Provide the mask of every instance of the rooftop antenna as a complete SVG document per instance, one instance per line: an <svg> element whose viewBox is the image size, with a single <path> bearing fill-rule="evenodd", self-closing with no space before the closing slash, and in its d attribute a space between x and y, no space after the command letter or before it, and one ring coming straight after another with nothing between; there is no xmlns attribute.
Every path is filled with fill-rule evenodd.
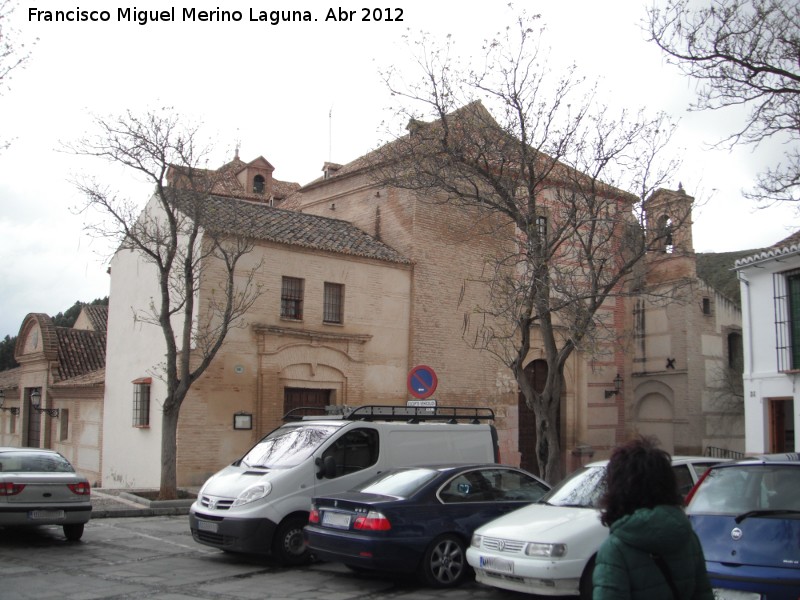
<svg viewBox="0 0 800 600"><path fill-rule="evenodd" d="M329 110L329 153L328 162L332 162L332 105Z"/></svg>
<svg viewBox="0 0 800 600"><path fill-rule="evenodd" d="M239 152L241 144L241 139L239 133L239 129L237 126L237 133L235 141L235 155L234 160L238 160L239 158Z"/></svg>

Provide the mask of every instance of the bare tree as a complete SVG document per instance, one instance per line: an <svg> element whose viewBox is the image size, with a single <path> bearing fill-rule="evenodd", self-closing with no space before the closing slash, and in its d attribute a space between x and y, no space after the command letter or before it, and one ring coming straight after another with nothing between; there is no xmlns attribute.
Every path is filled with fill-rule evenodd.
<svg viewBox="0 0 800 600"><path fill-rule="evenodd" d="M24 44L19 43L15 38L16 31L11 26L9 21L14 11L15 7L10 0L0 0L0 92L7 88L12 72L23 65L30 55L26 50ZM7 148L10 142L0 140L0 150Z"/></svg>
<svg viewBox="0 0 800 600"><path fill-rule="evenodd" d="M199 145L198 127L185 125L167 109L140 116L129 113L116 117L95 119L97 134L67 146L69 150L79 155L97 157L136 172L155 185L153 197L143 211L134 202L119 196L94 180L76 183L86 199L80 210L97 212L101 218L86 225L91 236L117 242L119 251L129 250L156 267L158 296L151 299L149 308L136 310L135 319L161 327L166 348L165 361L160 375L166 383L166 396L163 400L160 496L164 500L177 497L176 440L179 412L190 388L210 364L223 343L229 330L239 324L261 292L253 277L258 266L247 272L236 271L239 260L253 250L253 242L235 232L220 229L219 204L211 194L215 181L213 173L199 168L209 151ZM216 282L214 292L203 306L198 301L198 295L203 279L207 268L226 274ZM236 204L227 202L228 210Z"/></svg>
<svg viewBox="0 0 800 600"><path fill-rule="evenodd" d="M648 27L651 38L665 53L669 62L676 65L687 75L700 83L697 99L692 108L696 110L713 110L738 106L748 107L749 113L743 125L722 142L733 144L758 144L772 138L786 144L785 160L760 174L754 191L747 193L749 197L767 204L777 201L800 201L800 60L800 5L794 0L711 0L705 8L694 9L691 0L671 0L662 8L654 7L648 11Z"/></svg>
<svg viewBox="0 0 800 600"><path fill-rule="evenodd" d="M615 119L605 107L596 105L592 92L581 92L582 82L573 68L551 83L546 58L539 50L532 19L523 14L501 36L485 43L479 70L461 67L450 39L441 47L423 36L413 43L421 78L409 83L391 69L384 74L388 87L402 102L397 114L409 123L409 134L395 139L375 155L374 170L380 181L416 191L424 201L443 202L477 215L493 225L487 234L497 241L498 254L487 258L486 269L464 285L481 284L488 292L486 305L466 308L465 336L474 347L490 353L511 370L536 420L536 454L541 475L551 483L561 477L558 417L565 365L576 350L591 358L609 349L618 332L608 308L611 299L638 290L637 267L649 249L665 250L668 237L687 222L688 214L672 214L670 225L645 235L643 202L670 177L678 163L669 160L660 169L656 163L674 130L663 114L650 119L624 111ZM542 349L548 366L544 388L535 389L525 370L533 348Z"/></svg>

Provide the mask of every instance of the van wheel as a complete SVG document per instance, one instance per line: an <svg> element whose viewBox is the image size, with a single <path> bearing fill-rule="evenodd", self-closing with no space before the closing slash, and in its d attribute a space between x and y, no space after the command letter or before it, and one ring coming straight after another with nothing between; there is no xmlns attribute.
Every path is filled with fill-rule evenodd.
<svg viewBox="0 0 800 600"><path fill-rule="evenodd" d="M423 582L433 587L442 588L458 586L462 583L470 569L466 561L466 548L464 543L458 536L447 534L439 537L428 547L420 567L420 575Z"/></svg>
<svg viewBox="0 0 800 600"><path fill-rule="evenodd" d="M63 525L64 534L68 541L76 541L80 540L83 534L84 530L84 523L78 524L67 524Z"/></svg>
<svg viewBox="0 0 800 600"><path fill-rule="evenodd" d="M580 600L592 600L593 594L593 573L595 566L595 556L592 556L588 562L581 576L579 586Z"/></svg>
<svg viewBox="0 0 800 600"><path fill-rule="evenodd" d="M307 548L303 536L303 529L307 522L307 518L296 516L292 516L282 521L275 531L275 536L273 542L272 553L275 558L279 560L282 564L291 566L306 564L310 562L310 553Z"/></svg>

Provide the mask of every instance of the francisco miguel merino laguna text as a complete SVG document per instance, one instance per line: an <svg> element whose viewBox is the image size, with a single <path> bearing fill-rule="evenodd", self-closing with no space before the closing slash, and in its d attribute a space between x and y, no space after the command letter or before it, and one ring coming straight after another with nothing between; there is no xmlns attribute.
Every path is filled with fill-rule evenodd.
<svg viewBox="0 0 800 600"><path fill-rule="evenodd" d="M54 22L105 22L111 20L111 12L106 10L85 10L77 7L73 10L41 10L34 8L29 8L29 21ZM150 22L171 22L177 21L175 7L163 10L139 10L135 7L117 9L117 21L135 22L141 25L145 25ZM195 8L183 8L180 15L182 21L206 22L237 22L243 20L243 12L236 10L199 10ZM275 25L281 22L313 21L310 11L292 10L274 10L270 11L256 10L249 8L249 21L266 22Z"/></svg>

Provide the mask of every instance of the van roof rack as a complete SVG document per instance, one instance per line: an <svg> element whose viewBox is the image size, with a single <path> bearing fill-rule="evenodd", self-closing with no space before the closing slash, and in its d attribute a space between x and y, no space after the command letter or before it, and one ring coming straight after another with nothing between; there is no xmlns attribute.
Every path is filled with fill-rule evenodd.
<svg viewBox="0 0 800 600"><path fill-rule="evenodd" d="M282 420L325 419L376 421L405 421L413 423L424 421L441 421L452 423L467 420L471 423L476 424L482 421L495 420L494 411L489 407L436 406L434 407L422 406L367 405L356 407L338 406L316 407L298 407L285 414Z"/></svg>

